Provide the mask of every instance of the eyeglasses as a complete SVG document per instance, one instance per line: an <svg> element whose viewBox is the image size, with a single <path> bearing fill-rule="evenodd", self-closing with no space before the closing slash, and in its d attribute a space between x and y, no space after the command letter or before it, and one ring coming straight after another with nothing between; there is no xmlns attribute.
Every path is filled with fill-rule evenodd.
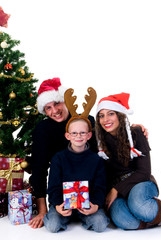
<svg viewBox="0 0 161 240"><path fill-rule="evenodd" d="M80 136L85 136L89 133L87 132L82 132L84 131L77 133L79 132L73 132L69 133L72 137L76 137L79 133Z"/></svg>

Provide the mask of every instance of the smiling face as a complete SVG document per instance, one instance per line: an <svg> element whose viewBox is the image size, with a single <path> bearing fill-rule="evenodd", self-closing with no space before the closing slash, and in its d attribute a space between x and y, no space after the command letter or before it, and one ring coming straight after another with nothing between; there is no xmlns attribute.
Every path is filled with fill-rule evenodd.
<svg viewBox="0 0 161 240"><path fill-rule="evenodd" d="M105 131L110 133L111 135L116 136L119 125L119 120L117 115L115 111L110 110L106 109L102 109L98 114L99 120L99 122L102 127Z"/></svg>
<svg viewBox="0 0 161 240"><path fill-rule="evenodd" d="M68 128L68 132L65 133L65 137L71 142L71 146L73 150L77 152L81 152L84 151L86 143L91 137L92 136L92 132L89 132L89 128L88 124L85 120L81 119L77 120L73 120L70 124Z"/></svg>
<svg viewBox="0 0 161 240"><path fill-rule="evenodd" d="M65 121L68 117L69 113L67 108L64 102L51 102L47 104L46 104L44 108L44 110L47 116L56 121L59 122Z"/></svg>

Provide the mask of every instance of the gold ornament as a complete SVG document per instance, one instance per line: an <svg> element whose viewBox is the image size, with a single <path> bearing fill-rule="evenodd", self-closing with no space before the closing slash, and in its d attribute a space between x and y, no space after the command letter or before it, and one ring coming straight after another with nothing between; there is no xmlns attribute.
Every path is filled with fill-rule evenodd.
<svg viewBox="0 0 161 240"><path fill-rule="evenodd" d="M1 42L0 46L1 44L1 48L5 49L6 47L7 49L8 45L4 40L3 42Z"/></svg>
<svg viewBox="0 0 161 240"><path fill-rule="evenodd" d="M20 123L18 120L16 120L11 123L16 127L18 127Z"/></svg>
<svg viewBox="0 0 161 240"><path fill-rule="evenodd" d="M16 94L12 91L9 95L10 100L11 99L15 99L16 98Z"/></svg>
<svg viewBox="0 0 161 240"><path fill-rule="evenodd" d="M22 75L25 75L25 70L21 68L17 71L21 72Z"/></svg>
<svg viewBox="0 0 161 240"><path fill-rule="evenodd" d="M14 124L18 125L17 124L19 125L21 122L22 121L26 120L22 118L20 120L19 118L19 122L17 119L13 119L6 121L0 121L0 125L12 125L10 124L16 125Z"/></svg>
<svg viewBox="0 0 161 240"><path fill-rule="evenodd" d="M3 119L3 115L1 111L0 114L0 119Z"/></svg>
<svg viewBox="0 0 161 240"><path fill-rule="evenodd" d="M33 115L37 115L39 113L37 107L37 102L34 107L33 106L34 112L30 113Z"/></svg>
<svg viewBox="0 0 161 240"><path fill-rule="evenodd" d="M23 163L22 161L20 165L22 169L23 167L23 169L27 167L28 167L28 162L27 161L23 161Z"/></svg>
<svg viewBox="0 0 161 240"><path fill-rule="evenodd" d="M2 141L0 139L0 145L2 145Z"/></svg>

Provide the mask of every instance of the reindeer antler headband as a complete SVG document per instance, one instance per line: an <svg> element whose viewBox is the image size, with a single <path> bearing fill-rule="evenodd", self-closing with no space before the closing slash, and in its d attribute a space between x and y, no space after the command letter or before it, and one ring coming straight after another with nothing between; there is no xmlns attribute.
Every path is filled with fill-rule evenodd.
<svg viewBox="0 0 161 240"><path fill-rule="evenodd" d="M75 102L77 98L76 96L72 96L74 92L75 91L71 88L67 89L64 95L64 100L67 107L72 117L69 120L66 126L66 131L68 131L69 124L74 120L77 119L82 119L86 121L88 123L89 127L89 131L92 131L92 127L90 121L88 119L89 113L93 106L94 106L96 99L97 95L95 90L91 87L90 86L87 90L87 91L89 95L85 95L85 99L87 103L83 103L84 112L80 115L76 112L78 105L73 103Z"/></svg>

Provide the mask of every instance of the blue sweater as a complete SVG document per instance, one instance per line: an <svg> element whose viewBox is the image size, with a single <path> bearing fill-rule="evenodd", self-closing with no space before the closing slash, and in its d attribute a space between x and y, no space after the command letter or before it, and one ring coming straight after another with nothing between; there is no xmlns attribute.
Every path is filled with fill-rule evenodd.
<svg viewBox="0 0 161 240"><path fill-rule="evenodd" d="M63 190L62 183L67 181L83 181L87 180L89 183L89 196L90 200L93 204L97 204L99 207L103 207L104 202L105 198L106 188L106 179L105 174L104 161L95 153L88 149L80 153L76 153L67 148L67 149L57 153L52 159L50 169L48 187L49 201L54 207L63 203Z"/></svg>
<svg viewBox="0 0 161 240"><path fill-rule="evenodd" d="M37 198L45 198L46 196L47 179L48 171L52 157L58 152L63 150L67 148L69 142L65 137L65 128L67 123L71 116L69 114L69 116L66 121L61 122L57 122L51 119L52 118L47 118L39 122L33 132L32 158L31 164L32 168L32 175L30 179L32 186L34 189L34 193ZM89 141L92 150L96 152L97 148L97 142L96 144L95 134L93 133L92 137ZM91 121L92 127L93 129L94 127L94 118L91 116L89 116L89 120Z"/></svg>

